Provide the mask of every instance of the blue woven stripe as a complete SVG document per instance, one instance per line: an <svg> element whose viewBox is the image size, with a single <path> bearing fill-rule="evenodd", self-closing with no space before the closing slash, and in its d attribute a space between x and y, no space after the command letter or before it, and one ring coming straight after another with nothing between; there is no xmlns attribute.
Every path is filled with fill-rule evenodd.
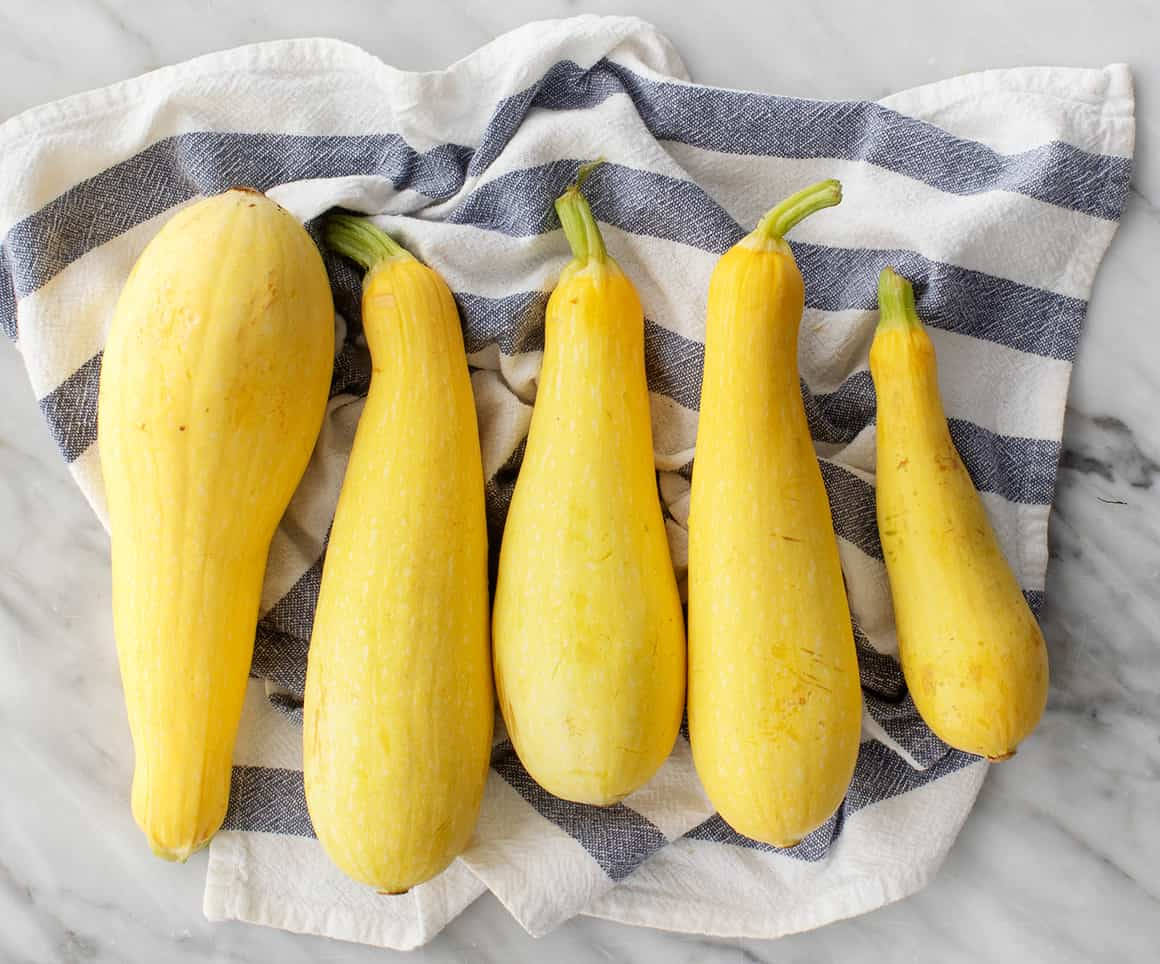
<svg viewBox="0 0 1160 964"><path fill-rule="evenodd" d="M689 839L728 844L766 852L775 852L807 861L816 861L824 858L833 842L841 832L845 820L861 809L919 788L972 764L981 762L979 757L949 749L935 763L924 770L913 769L904 759L877 740L861 743L852 783L839 810L829 821L791 848L777 848L736 833L717 813L684 836Z"/></svg>
<svg viewBox="0 0 1160 964"><path fill-rule="evenodd" d="M1060 142L1050 142L1009 156L874 103L862 101L820 101L651 80L606 59L587 70L568 60L555 63L536 84L499 102L470 164L470 174L480 174L497 158L531 109L574 110L595 107L616 93L627 93L651 136L723 153L803 159L836 159L867 162L921 181L950 194L970 194L996 190L1011 191L1110 220L1117 220L1127 197L1131 160L1091 153Z"/></svg>
<svg viewBox="0 0 1160 964"><path fill-rule="evenodd" d="M510 742L504 741L492 750L491 767L542 816L573 837L614 882L622 880L653 854L667 844L665 836L655 825L640 813L622 804L603 807L570 802L554 796L539 786L523 766Z"/></svg>

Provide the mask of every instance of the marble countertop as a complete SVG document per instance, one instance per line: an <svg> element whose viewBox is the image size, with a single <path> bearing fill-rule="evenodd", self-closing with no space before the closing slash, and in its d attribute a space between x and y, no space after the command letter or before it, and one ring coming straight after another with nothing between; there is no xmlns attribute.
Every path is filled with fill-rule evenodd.
<svg viewBox="0 0 1160 964"><path fill-rule="evenodd" d="M1160 62L1154 50L1160 19L1153 0L1093 4L997 0L941 8L933 20L924 0L881 5L736 3L717 5L709 17L691 17L662 1L578 4L570 0L480 5L449 0L387 6L368 0L135 3L130 0L46 0L34 5L0 2L0 120L32 105L211 50L276 37L330 35L353 41L399 67L433 70L527 19L586 12L635 13L655 23L674 41L697 81L807 96L874 98L928 81L988 67L1033 64L1096 66L1124 60L1132 66L1137 87L1138 149L1133 190L1117 236L1098 278L1072 384L1057 497L1051 523L1046 625L1054 675L1046 718L1016 758L994 770L937 880L918 896L874 913L776 942L707 940L577 918L540 941L531 940L488 894L412 960L449 961L1000 961L1154 961L1160 934L1160 446L1157 310L1160 293ZM239 924L207 924L201 913L205 855L177 867L147 857L127 806L131 754L112 639L107 538L65 469L43 424L16 350L0 345L0 661L0 956L4 961L197 962L383 961L392 953Z"/></svg>

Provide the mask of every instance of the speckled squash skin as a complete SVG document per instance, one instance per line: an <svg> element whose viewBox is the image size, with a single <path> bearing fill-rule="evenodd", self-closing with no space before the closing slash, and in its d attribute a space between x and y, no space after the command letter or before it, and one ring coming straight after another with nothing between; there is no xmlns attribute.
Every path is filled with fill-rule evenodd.
<svg viewBox="0 0 1160 964"><path fill-rule="evenodd" d="M488 770L494 714L489 640L487 552L483 472L475 409L459 317L449 289L436 272L407 255L386 259L370 270L363 285L363 322L374 365L369 393L360 418L328 545L309 653L304 710L305 795L316 834L330 858L351 878L390 893L400 893L438 874L467 846L476 822Z"/></svg>
<svg viewBox="0 0 1160 964"><path fill-rule="evenodd" d="M712 276L707 309L705 363L689 522L689 730L696 769L713 805L737 832L776 846L791 846L826 821L841 803L851 779L859 747L862 701L851 622L828 501L802 403L797 362L797 335L804 304L803 280L786 243L754 234L723 255Z"/></svg>
<svg viewBox="0 0 1160 964"><path fill-rule="evenodd" d="M917 315L908 283L884 271L881 320L869 355L877 395L877 517L894 605L903 673L918 711L933 731L950 746L996 760L1006 759L1038 723L1047 701L1048 659L1042 632L1000 547L978 494L951 438L940 398L934 348Z"/></svg>
<svg viewBox="0 0 1160 964"><path fill-rule="evenodd" d="M225 816L230 783L231 760L251 659L262 582L271 539L308 462L324 416L333 362L334 312L325 269L312 239L291 215L257 192L233 190L198 202L175 215L141 254L122 292L104 351L100 386L98 439L111 530L114 624L135 758L131 808L155 853L181 861L209 841Z"/></svg>
<svg viewBox="0 0 1160 964"><path fill-rule="evenodd" d="M527 770L546 790L564 799L598 805L614 804L645 783L658 769L673 747L682 717L686 660L683 616L657 490L644 356L643 312L634 286L601 246L598 256L574 259L564 271L547 307L544 357L528 442L504 531L493 617L496 683L503 716L514 747ZM585 203L581 215L597 230Z"/></svg>

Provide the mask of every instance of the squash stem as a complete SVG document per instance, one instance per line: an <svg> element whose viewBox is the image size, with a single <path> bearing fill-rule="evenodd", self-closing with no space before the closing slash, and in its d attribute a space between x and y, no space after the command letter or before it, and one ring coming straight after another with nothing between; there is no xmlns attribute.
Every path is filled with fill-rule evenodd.
<svg viewBox="0 0 1160 964"><path fill-rule="evenodd" d="M917 313L912 284L888 266L884 268L880 274L878 286L878 295L880 316L877 328L881 330L891 328L906 328L921 327L921 321Z"/></svg>
<svg viewBox="0 0 1160 964"><path fill-rule="evenodd" d="M811 214L821 209L839 204L842 199L842 191L840 181L833 179L828 179L811 185L785 199L773 208L759 221L753 234L768 240L780 239L799 222Z"/></svg>
<svg viewBox="0 0 1160 964"><path fill-rule="evenodd" d="M593 169L603 161L599 159L580 166L576 179L554 203L575 260L583 264L590 261L605 262L607 255L601 234L588 202L581 192L581 187Z"/></svg>
<svg viewBox="0 0 1160 964"><path fill-rule="evenodd" d="M327 245L333 250L355 261L368 271L381 262L390 258L413 258L406 249L368 219L344 214L335 214L326 219L324 234Z"/></svg>

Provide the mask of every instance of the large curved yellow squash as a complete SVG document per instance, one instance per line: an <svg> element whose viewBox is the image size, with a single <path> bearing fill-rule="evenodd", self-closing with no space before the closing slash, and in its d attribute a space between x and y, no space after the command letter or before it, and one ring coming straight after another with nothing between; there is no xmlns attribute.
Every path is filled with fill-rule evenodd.
<svg viewBox="0 0 1160 964"><path fill-rule="evenodd" d="M496 680L501 708L513 745L527 770L547 791L569 800L603 806L618 801L647 781L670 753L680 724L684 699L685 651L682 612L657 491L645 370L642 309L634 287L607 252L578 183L556 202L574 257L564 271L547 307L544 357L530 431L503 538L493 618Z"/></svg>
<svg viewBox="0 0 1160 964"><path fill-rule="evenodd" d="M879 282L880 319L869 358L877 395L877 517L892 593L903 672L917 709L934 732L950 746L996 760L1006 759L1035 727L1045 707L1048 684L1048 660L1043 635L1002 552L978 494L950 436L939 393L934 348L916 312L911 285L887 267Z"/></svg>
<svg viewBox="0 0 1160 964"><path fill-rule="evenodd" d="M772 210L754 231L723 255L712 276L708 301L705 360L689 522L689 732L696 768L709 797L723 818L741 834L778 846L791 846L830 817L844 799L858 754L861 717L861 693L852 628L829 506L801 399L796 344L804 300L802 277L782 234L808 213L840 201L840 186L832 180L806 189Z"/></svg>
<svg viewBox="0 0 1160 964"><path fill-rule="evenodd" d="M232 754L251 658L263 576L272 535L305 468L323 419L333 364L334 314L326 272L313 241L291 215L256 191L232 190L189 206L172 218L141 254L120 297L103 357L99 402L99 448L111 529L114 622L128 714L136 756L132 793L133 813L157 855L181 861L208 841L225 818Z"/></svg>
<svg viewBox="0 0 1160 964"><path fill-rule="evenodd" d="M328 243L368 267L363 294L363 323L375 368L359 423L328 546L309 653L304 712L305 792L316 835L331 858L348 876L387 892L399 893L439 873L465 848L474 829L489 766L494 709L489 642L487 551L483 472L474 403L458 312L447 286L439 277L366 220L336 215L328 227Z"/></svg>

